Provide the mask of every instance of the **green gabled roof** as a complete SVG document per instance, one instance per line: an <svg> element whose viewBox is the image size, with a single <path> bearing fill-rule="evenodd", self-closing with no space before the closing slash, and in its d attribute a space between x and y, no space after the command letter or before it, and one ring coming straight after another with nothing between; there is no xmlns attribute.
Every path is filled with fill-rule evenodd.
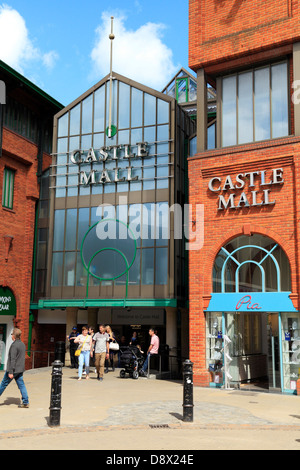
<svg viewBox="0 0 300 470"><path fill-rule="evenodd" d="M64 106L52 97L37 86L7 64L0 60L0 71L2 70L1 69L5 71L20 81L27 87L39 95L53 105L59 109L59 110L64 108Z"/></svg>

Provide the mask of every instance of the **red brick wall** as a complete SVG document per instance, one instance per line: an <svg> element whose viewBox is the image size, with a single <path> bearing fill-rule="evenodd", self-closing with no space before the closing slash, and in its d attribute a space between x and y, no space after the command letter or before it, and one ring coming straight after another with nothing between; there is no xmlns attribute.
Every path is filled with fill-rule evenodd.
<svg viewBox="0 0 300 470"><path fill-rule="evenodd" d="M189 66L195 70L201 67L206 68L215 64L214 72L228 61L253 54L264 54L264 60L268 51L272 52L277 47L287 47L293 43L300 40L300 6L298 1L294 0L213 0L190 0L189 5ZM290 49L282 50L285 53Z"/></svg>
<svg viewBox="0 0 300 470"><path fill-rule="evenodd" d="M3 132L3 151L0 160L0 196L1 200L0 249L0 285L9 287L15 295L17 306L16 324L22 331L22 340L28 346L30 300L31 296L31 286L35 220L35 209L39 194L37 175L38 164L37 157L37 146L4 127ZM15 170L14 199L13 210L9 210L2 207L3 174L5 166ZM13 236L12 248L9 253L8 262L5 261L5 252L4 239L5 235ZM50 165L50 155L44 155L44 168Z"/></svg>
<svg viewBox="0 0 300 470"><path fill-rule="evenodd" d="M231 239L243 234L256 233L268 236L278 242L287 255L291 266L292 289L294 306L298 309L298 294L300 286L299 273L300 262L299 247L299 222L300 200L299 184L300 176L300 138L288 137L288 138L205 152L194 157L189 160L189 193L190 203L195 208L196 204L204 204L204 247L199 251L189 251L190 309L190 358L194 363L194 385L208 386L209 376L205 366L205 317L204 310L208 304L209 297L212 291L212 271L215 258L221 247ZM215 176L223 178L229 175L234 179L235 175L252 171L266 171L267 178L274 168L283 168L284 185L272 185L270 200L276 199L275 205L218 211L218 193L212 193L208 188L208 182ZM244 190L248 196L253 189L259 190L257 182L255 188L249 188L247 183L244 189L226 191L227 197L232 191L237 195L236 199Z"/></svg>

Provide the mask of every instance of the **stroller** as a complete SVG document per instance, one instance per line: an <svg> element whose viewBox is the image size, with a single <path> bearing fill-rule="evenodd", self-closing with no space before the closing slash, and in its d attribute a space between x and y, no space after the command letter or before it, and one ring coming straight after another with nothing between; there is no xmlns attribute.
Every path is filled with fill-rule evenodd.
<svg viewBox="0 0 300 470"><path fill-rule="evenodd" d="M139 348L135 346L128 346L126 347L121 347L120 350L121 355L120 360L120 365L122 368L120 372L120 378L124 378L127 372L133 379L138 379L139 375L139 371L140 371L142 367L144 362L144 358Z"/></svg>

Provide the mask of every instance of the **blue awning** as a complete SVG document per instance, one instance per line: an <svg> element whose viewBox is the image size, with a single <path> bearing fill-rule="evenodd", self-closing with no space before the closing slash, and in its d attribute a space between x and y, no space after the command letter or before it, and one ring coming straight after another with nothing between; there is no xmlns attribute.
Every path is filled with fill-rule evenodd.
<svg viewBox="0 0 300 470"><path fill-rule="evenodd" d="M250 313L259 312L297 312L289 296L290 296L291 292L269 292L265 293L259 292L252 292L250 293L213 293L208 307L206 311L213 312L246 312Z"/></svg>

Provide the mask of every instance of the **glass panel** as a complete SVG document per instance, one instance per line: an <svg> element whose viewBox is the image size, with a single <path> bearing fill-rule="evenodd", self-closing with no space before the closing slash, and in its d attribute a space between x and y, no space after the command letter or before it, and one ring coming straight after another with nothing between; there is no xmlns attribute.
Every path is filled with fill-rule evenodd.
<svg viewBox="0 0 300 470"><path fill-rule="evenodd" d="M63 254L62 252L60 253L53 253L52 262L52 271L51 286L55 287L57 286L61 286L62 284L62 276L63 258Z"/></svg>
<svg viewBox="0 0 300 470"><path fill-rule="evenodd" d="M118 128L120 129L129 128L130 124L129 125L130 111L130 87L127 85L121 82L119 82L119 124Z"/></svg>
<svg viewBox="0 0 300 470"><path fill-rule="evenodd" d="M155 249L152 248L148 249L143 249L142 252L142 284L145 285L153 285L154 283L154 250Z"/></svg>
<svg viewBox="0 0 300 470"><path fill-rule="evenodd" d="M168 245L169 240L170 236L169 231L169 206L167 202L160 203L156 203L156 246L164 246Z"/></svg>
<svg viewBox="0 0 300 470"><path fill-rule="evenodd" d="M210 125L207 130L207 148L208 150L216 148L215 147L215 135L216 125L215 123L211 125ZM197 151L197 137L194 137L190 143L193 141L192 148L193 154L192 152L191 156L195 154Z"/></svg>
<svg viewBox="0 0 300 470"><path fill-rule="evenodd" d="M168 102L158 99L157 104L158 107L157 112L157 124L169 123L169 107L170 106Z"/></svg>
<svg viewBox="0 0 300 470"><path fill-rule="evenodd" d="M148 246L154 246L155 228L155 204L147 203L149 204L143 204L143 210L142 219L143 223L142 228L142 241L143 247Z"/></svg>
<svg viewBox="0 0 300 470"><path fill-rule="evenodd" d="M37 253L37 257L36 268L38 269L42 269L46 267L47 247L47 238L48 230L46 229L39 229L38 232L38 240Z"/></svg>
<svg viewBox="0 0 300 470"><path fill-rule="evenodd" d="M216 384L216 386L221 386L223 382L223 374L222 370L223 366L222 341L222 313L217 313L211 312L206 314L206 366L209 371L210 375L210 382Z"/></svg>
<svg viewBox="0 0 300 470"><path fill-rule="evenodd" d="M196 136L191 139L190 140L190 156L192 156L196 154L197 152L197 136ZM208 129L208 131L209 133L209 129L212 127L211 125ZM209 148L211 148L210 146ZM209 139L208 140L209 142Z"/></svg>
<svg viewBox="0 0 300 470"><path fill-rule="evenodd" d="M77 220L77 209L68 209L66 215L66 229L65 246L65 250L75 250L76 248L76 242Z"/></svg>
<svg viewBox="0 0 300 470"><path fill-rule="evenodd" d="M169 125L165 125L163 126L158 126L157 129L157 141L168 141L169 139Z"/></svg>
<svg viewBox="0 0 300 470"><path fill-rule="evenodd" d="M93 96L92 94L82 101L82 134L87 134L92 132L93 111Z"/></svg>
<svg viewBox="0 0 300 470"><path fill-rule="evenodd" d="M55 212L54 227L54 236L53 247L53 251L63 251L64 243L64 238L65 216L65 210L56 210Z"/></svg>
<svg viewBox="0 0 300 470"><path fill-rule="evenodd" d="M272 79L272 84L271 82L272 90L272 138L280 137L288 135L289 131L288 127L288 84L287 63L275 65L271 67Z"/></svg>
<svg viewBox="0 0 300 470"><path fill-rule="evenodd" d="M238 142L239 144L253 141L253 83L252 72L247 73L243 73L238 76Z"/></svg>
<svg viewBox="0 0 300 470"><path fill-rule="evenodd" d="M139 248L137 251L135 260L132 266L129 271L129 286L135 285L139 285L140 283L141 277L140 268L141 256L140 258L141 251Z"/></svg>
<svg viewBox="0 0 300 470"><path fill-rule="evenodd" d="M195 101L197 98L197 85L196 81L195 81L190 78L189 81L189 101Z"/></svg>
<svg viewBox="0 0 300 470"><path fill-rule="evenodd" d="M105 118L104 120L105 112L105 85L103 85L95 92L94 97L94 132L104 132L105 128Z"/></svg>
<svg viewBox="0 0 300 470"><path fill-rule="evenodd" d="M129 226L133 233L134 238L135 237L137 245L139 248L141 245L141 229L142 205L140 204L133 204L129 206Z"/></svg>
<svg viewBox="0 0 300 470"><path fill-rule="evenodd" d="M64 274L64 286L74 286L75 282L75 261L76 255L75 251L70 253L65 253Z"/></svg>
<svg viewBox="0 0 300 470"><path fill-rule="evenodd" d="M154 96L150 95L146 92L144 95L144 124L145 126L150 125L152 125L156 123L156 99Z"/></svg>
<svg viewBox="0 0 300 470"><path fill-rule="evenodd" d="M63 153L67 153L68 149L68 139L66 138L60 138L62 139L58 139L57 144L57 152L58 154Z"/></svg>
<svg viewBox="0 0 300 470"><path fill-rule="evenodd" d="M78 105L73 108L70 112L70 135L76 135L80 134L80 102Z"/></svg>
<svg viewBox="0 0 300 470"><path fill-rule="evenodd" d="M78 226L77 245L77 249L80 250L82 241L84 237L84 236L89 228L89 208L81 208L79 209L78 220Z"/></svg>
<svg viewBox="0 0 300 470"><path fill-rule="evenodd" d="M222 108L222 143L223 147L237 144L236 143L236 91L236 77L235 76L231 77L227 77L223 79L223 85Z"/></svg>
<svg viewBox="0 0 300 470"><path fill-rule="evenodd" d="M255 141L265 140L270 138L270 91L269 68L265 68L254 71L255 101Z"/></svg>
<svg viewBox="0 0 300 470"><path fill-rule="evenodd" d="M143 92L135 88L132 88L131 110L131 127L138 127L142 126L143 122Z"/></svg>
<svg viewBox="0 0 300 470"><path fill-rule="evenodd" d="M184 79L176 79L177 95L178 104L179 103L183 103L187 102L188 98L187 97L187 78L182 78Z"/></svg>
<svg viewBox="0 0 300 470"><path fill-rule="evenodd" d="M158 248L156 249L155 258L155 284L158 285L166 285L168 282L168 248Z"/></svg>
<svg viewBox="0 0 300 470"><path fill-rule="evenodd" d="M68 121L69 113L67 113L58 119L58 137L65 136L69 135L68 134Z"/></svg>
<svg viewBox="0 0 300 470"><path fill-rule="evenodd" d="M300 361L300 322L299 313L282 313L281 316L282 319L281 326L282 354L283 360L283 386L284 390L291 390L295 392L299 375Z"/></svg>

